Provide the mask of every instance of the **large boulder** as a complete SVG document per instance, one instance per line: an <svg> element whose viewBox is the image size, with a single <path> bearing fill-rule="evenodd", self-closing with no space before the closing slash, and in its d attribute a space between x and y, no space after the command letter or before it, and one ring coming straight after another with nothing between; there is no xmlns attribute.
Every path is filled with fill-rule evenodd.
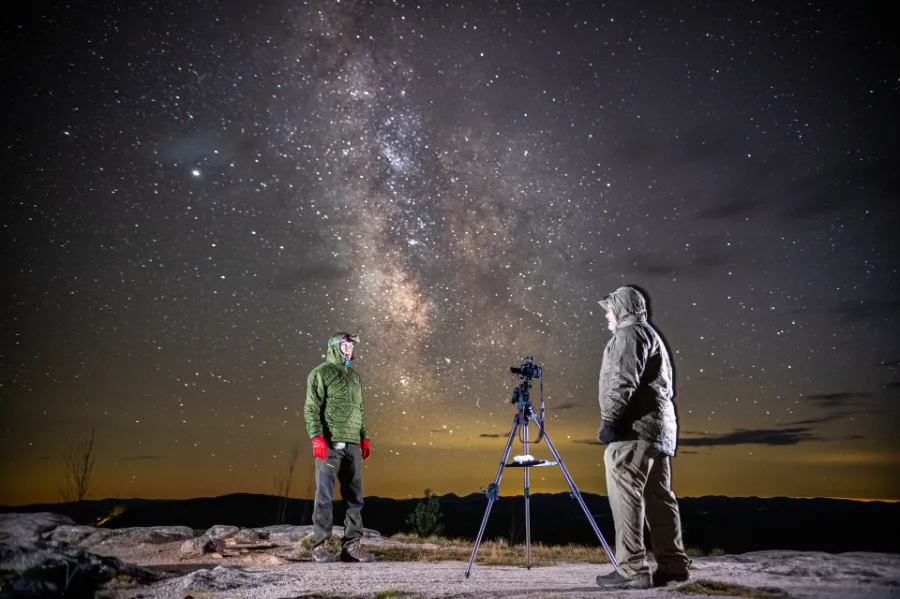
<svg viewBox="0 0 900 599"><path fill-rule="evenodd" d="M63 524L48 533L44 533L44 538L56 543L61 543L71 545L77 545L98 532L98 529L91 526ZM108 532L105 528L100 530Z"/></svg>
<svg viewBox="0 0 900 599"><path fill-rule="evenodd" d="M215 525L205 531L201 536L202 538L211 539L224 539L235 536L241 529L239 527L227 525Z"/></svg>
<svg viewBox="0 0 900 599"><path fill-rule="evenodd" d="M313 533L313 526L309 525L300 526L288 525L275 525L253 529L264 538L274 543L281 545L295 545L301 541L304 537Z"/></svg>
<svg viewBox="0 0 900 599"><path fill-rule="evenodd" d="M108 544L127 544L131 545L144 544L160 544L191 539L195 536L193 529L185 526L156 526L152 527L139 527L116 529L96 529L95 533L83 541L81 546L91 546L99 543Z"/></svg>
<svg viewBox="0 0 900 599"><path fill-rule="evenodd" d="M150 583L158 577L141 568L125 564L116 558L97 556L82 550L61 549L49 555L42 551L39 560L32 566L22 571L20 575L3 587L10 586L14 597L56 597L65 595L71 597L91 597L100 586L117 576L124 574Z"/></svg>
<svg viewBox="0 0 900 599"><path fill-rule="evenodd" d="M115 558L94 555L81 548L69 546L69 542L78 543L97 533L90 527L78 527L69 517L48 513L20 514L0 514L0 586L3 590L0 595L19 597L55 597L63 595L74 597L91 597L99 586L120 574L126 574L133 578L146 581L156 580L157 576L149 571L122 562Z"/></svg>
<svg viewBox="0 0 900 599"><path fill-rule="evenodd" d="M34 542L42 539L44 534L51 532L58 527L66 525L75 526L75 522L63 515L45 512L35 513L14 513L0 514L0 543L15 542Z"/></svg>
<svg viewBox="0 0 900 599"><path fill-rule="evenodd" d="M186 540L180 545L179 553L183 556L191 556L196 557L205 554L223 551L226 542L222 539L213 539L200 536L192 539Z"/></svg>

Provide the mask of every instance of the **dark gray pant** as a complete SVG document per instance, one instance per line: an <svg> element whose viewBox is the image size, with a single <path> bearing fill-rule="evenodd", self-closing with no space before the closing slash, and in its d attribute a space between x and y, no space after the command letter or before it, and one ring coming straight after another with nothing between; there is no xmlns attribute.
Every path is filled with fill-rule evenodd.
<svg viewBox="0 0 900 599"><path fill-rule="evenodd" d="M345 528L342 544L345 549L362 539L363 533L362 512L363 504L362 479L362 462L361 449L354 444L348 443L344 449L329 447L327 459L323 460L315 458L316 480L316 493L313 518L315 536L314 547L322 544L332 537L333 521L333 497L336 479L339 483L341 496L345 503L346 509L344 524Z"/></svg>
<svg viewBox="0 0 900 599"><path fill-rule="evenodd" d="M605 461L608 496L616 530L616 557L619 572L628 578L649 578L650 572L644 548L644 522L649 526L653 554L661 571L672 574L679 574L686 571L690 562L684 551L679 509L676 497L671 488L671 471L670 458L645 441L625 441L610 443L605 452Z"/></svg>

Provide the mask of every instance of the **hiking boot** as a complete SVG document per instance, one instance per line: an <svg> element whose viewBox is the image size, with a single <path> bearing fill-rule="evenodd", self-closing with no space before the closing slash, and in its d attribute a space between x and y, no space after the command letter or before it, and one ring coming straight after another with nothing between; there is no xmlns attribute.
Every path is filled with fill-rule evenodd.
<svg viewBox="0 0 900 599"><path fill-rule="evenodd" d="M653 586L656 587L661 587L666 586L671 583L687 582L690 578L690 572L686 570L680 573L670 573L658 570L652 574Z"/></svg>
<svg viewBox="0 0 900 599"><path fill-rule="evenodd" d="M320 563L332 563L336 561L336 557L329 552L325 543L324 543L313 548L312 553L312 557L315 562Z"/></svg>
<svg viewBox="0 0 900 599"><path fill-rule="evenodd" d="M627 578L616 570L611 573L606 575L598 575L596 578L597 585L603 588L610 589L646 589L651 587L651 581L649 576L641 576L634 578Z"/></svg>
<svg viewBox="0 0 900 599"><path fill-rule="evenodd" d="M355 543L342 549L340 559L344 562L374 562L375 558L373 554L364 551L359 543Z"/></svg>

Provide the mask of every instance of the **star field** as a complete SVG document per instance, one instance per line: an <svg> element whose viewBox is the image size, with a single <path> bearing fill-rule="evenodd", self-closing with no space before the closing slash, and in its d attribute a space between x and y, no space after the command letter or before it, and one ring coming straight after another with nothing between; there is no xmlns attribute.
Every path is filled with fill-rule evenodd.
<svg viewBox="0 0 900 599"><path fill-rule="evenodd" d="M272 475L300 441L302 478L292 493L310 496L311 453L301 417L307 373L324 358L328 335L341 329L361 334L358 358L373 452L363 478L366 495L419 496L424 488L466 495L493 478L513 416L508 369L530 354L544 369L549 433L582 491L604 492L596 382L607 330L598 300L622 284L640 285L650 296L651 318L673 350L681 436L673 484L678 495L781 495L900 499L898 295L898 54L894 10L829 2L776 8L755 2L660 6L585 2L398 2L325 0L293 3L139 2L90 7L46 3L6 28L5 45L15 74L5 81L7 211L3 223L5 309L0 353L3 475L0 505L55 500L65 448L94 429L98 443L94 497L193 497L238 492L272 493ZM562 474L547 468L535 476L533 492L564 490ZM520 481L509 475L502 491L521 492Z"/></svg>

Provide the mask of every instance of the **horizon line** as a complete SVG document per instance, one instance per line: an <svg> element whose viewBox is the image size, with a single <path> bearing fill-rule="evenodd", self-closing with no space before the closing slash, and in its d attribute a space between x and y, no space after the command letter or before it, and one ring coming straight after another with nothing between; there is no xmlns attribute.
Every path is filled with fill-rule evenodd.
<svg viewBox="0 0 900 599"><path fill-rule="evenodd" d="M677 499L725 498L730 499L823 499L844 501L896 503L900 503L900 498L872 498L850 497L816 496L791 496L783 495L761 496L737 496L716 494L693 496L682 496ZM262 497L281 498L282 496L266 493L236 492L213 496L202 496L171 498L127 497L109 497L98 499L84 499L83 502L123 501L188 501L204 499L216 499L238 495L248 495ZM0 505L0 509L23 507L58 505L70 505L78 502L35 502L23 504ZM398 497L370 495L363 499L386 499L398 501L421 500L425 497L412 496ZM438 497L453 495L461 498L480 494L475 492L464 495L451 492L442 495L434 494ZM571 494L565 491L554 493L532 493L531 497L542 495L556 495ZM289 500L299 500L310 501L314 498L288 496ZM514 498L525 497L521 494L501 495L501 498ZM595 495L603 497L608 495L598 493L582 493L582 495Z"/></svg>

